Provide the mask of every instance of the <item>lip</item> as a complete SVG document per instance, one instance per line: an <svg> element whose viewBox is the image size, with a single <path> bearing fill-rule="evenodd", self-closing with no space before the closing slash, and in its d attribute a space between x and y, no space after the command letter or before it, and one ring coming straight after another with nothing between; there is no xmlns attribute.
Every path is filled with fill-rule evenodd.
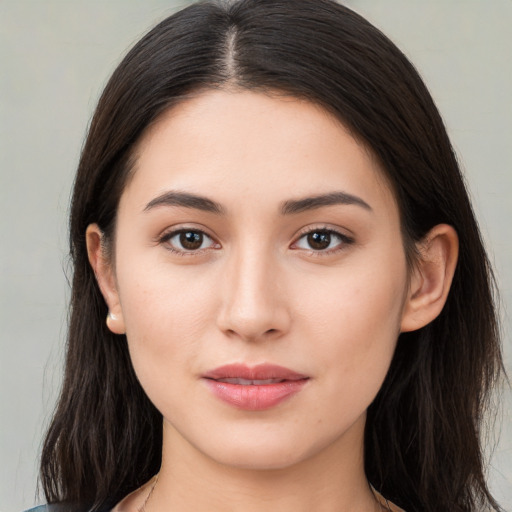
<svg viewBox="0 0 512 512"><path fill-rule="evenodd" d="M209 389L216 397L228 404L237 408L252 411L260 411L274 407L299 392L305 386L309 379L307 375L301 374L281 366L270 364L262 364L250 367L244 364L232 364L222 366L203 374L202 378ZM236 380L249 381L273 381L271 382L237 383Z"/></svg>

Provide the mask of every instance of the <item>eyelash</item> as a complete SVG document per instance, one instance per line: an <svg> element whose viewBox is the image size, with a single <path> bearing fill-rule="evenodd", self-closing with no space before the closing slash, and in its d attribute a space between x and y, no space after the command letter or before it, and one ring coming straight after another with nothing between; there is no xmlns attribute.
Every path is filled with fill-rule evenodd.
<svg viewBox="0 0 512 512"><path fill-rule="evenodd" d="M194 250L180 249L176 249L170 244L170 240L175 237L182 234L187 233L191 233L198 234L209 239L213 242L213 246L217 243L208 235L203 231L199 229L193 228L181 228L164 234L158 239L158 243L163 245L166 244L166 249L175 254L179 256L195 256L204 252L212 249L214 247L209 247L207 248Z"/></svg>
<svg viewBox="0 0 512 512"><path fill-rule="evenodd" d="M328 255L332 255L342 251L354 243L354 239L338 231L328 227L324 226L322 227L315 227L302 232L292 245L293 246L297 245L299 241L314 233L321 233L325 235L329 235L331 237L335 237L339 239L339 243L334 248L328 249L302 249L308 252L309 255L315 257L320 257Z"/></svg>
<svg viewBox="0 0 512 512"><path fill-rule="evenodd" d="M354 239L331 228L325 227L316 227L302 232L298 238L292 244L292 250L298 250L293 246L297 245L299 241L311 234L316 233L321 233L329 236L338 238L340 242L334 248L328 249L301 249L316 257L320 257L324 255L331 255L343 250L349 245L354 244ZM158 244L167 244L166 249L179 256L194 256L216 248L210 247L195 250L179 249L175 249L169 242L175 237L184 233L191 233L198 234L211 240L213 245L221 246L202 230L193 228L182 228L163 234L158 240Z"/></svg>

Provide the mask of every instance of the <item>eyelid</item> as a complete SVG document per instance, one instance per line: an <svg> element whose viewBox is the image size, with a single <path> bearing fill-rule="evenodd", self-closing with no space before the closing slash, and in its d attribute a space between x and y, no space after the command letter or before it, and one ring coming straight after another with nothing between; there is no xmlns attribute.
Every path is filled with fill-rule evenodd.
<svg viewBox="0 0 512 512"><path fill-rule="evenodd" d="M215 237L210 234L203 228L187 225L177 225L166 229L156 238L156 242L162 245L166 245L165 248L172 253L182 256L190 256L199 255L211 250L220 248L220 244ZM213 242L213 246L195 250L179 249L174 247L169 243L171 239L183 232L192 232L199 233Z"/></svg>
<svg viewBox="0 0 512 512"><path fill-rule="evenodd" d="M301 230L295 238L290 248L294 250L300 250L314 256L331 255L340 251L344 250L347 246L352 245L355 241L352 236L348 235L338 228L326 225L320 225L316 226L309 226ZM299 240L313 232L326 232L337 236L341 241L336 247L329 249L305 249L293 246L297 244Z"/></svg>
<svg viewBox="0 0 512 512"><path fill-rule="evenodd" d="M185 224L169 227L156 237L156 242L163 245L167 244L165 248L171 252L181 256L191 256L203 254L212 250L221 248L221 244L217 241L215 237L207 232L204 228ZM343 250L349 245L353 244L355 241L353 237L345 233L340 228L336 228L323 224L315 226L309 226L302 228L295 237L290 247L293 250L299 250L314 256L328 256ZM212 246L196 250L178 249L172 246L168 243L171 239L179 234L187 231L200 233L212 241ZM341 241L336 247L329 249L307 249L294 247L300 240L309 234L315 232L325 232L338 237Z"/></svg>

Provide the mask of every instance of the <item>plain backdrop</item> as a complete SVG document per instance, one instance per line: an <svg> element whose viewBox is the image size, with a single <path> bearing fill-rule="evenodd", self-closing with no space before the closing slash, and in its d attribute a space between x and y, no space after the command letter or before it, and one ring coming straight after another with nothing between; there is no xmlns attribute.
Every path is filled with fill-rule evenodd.
<svg viewBox="0 0 512 512"><path fill-rule="evenodd" d="M36 497L36 474L41 439L53 408L60 383L66 323L67 280L67 215L70 190L84 135L100 91L122 55L152 25L188 2L149 0L0 0L0 355L0 512L20 511L43 501ZM506 364L512 374L511 325L512 287L512 95L512 0L352 0L345 3L367 17L393 39L416 65L430 89L440 109L461 162L501 288ZM500 441L495 450L490 471L491 486L507 510L512 512L512 395L504 388Z"/></svg>

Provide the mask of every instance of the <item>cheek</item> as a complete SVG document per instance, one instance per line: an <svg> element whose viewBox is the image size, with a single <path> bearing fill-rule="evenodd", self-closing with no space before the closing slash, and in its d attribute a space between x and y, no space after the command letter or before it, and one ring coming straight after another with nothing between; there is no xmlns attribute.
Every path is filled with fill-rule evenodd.
<svg viewBox="0 0 512 512"><path fill-rule="evenodd" d="M314 340L312 357L319 361L325 370L324 375L331 394L344 397L344 404L354 401L369 405L380 388L389 367L394 352L399 331L406 286L405 260L400 267L383 265L365 266L366 270L356 271L355 267L348 268L331 279L323 282L321 287L313 288L316 292L308 294L308 300L302 304L303 312L303 330L308 338Z"/></svg>
<svg viewBox="0 0 512 512"><path fill-rule="evenodd" d="M123 277L119 281L121 302L130 352L135 369L141 381L148 379L156 379L156 367L165 367L168 371L169 380L177 372L192 371L193 363L200 353L200 342L212 321L215 297L215 287L205 275L200 275L191 267L172 272L169 266L157 265L138 265L134 261L123 269ZM145 271L130 272L130 268L145 268ZM160 379L167 379L167 376L158 375Z"/></svg>

